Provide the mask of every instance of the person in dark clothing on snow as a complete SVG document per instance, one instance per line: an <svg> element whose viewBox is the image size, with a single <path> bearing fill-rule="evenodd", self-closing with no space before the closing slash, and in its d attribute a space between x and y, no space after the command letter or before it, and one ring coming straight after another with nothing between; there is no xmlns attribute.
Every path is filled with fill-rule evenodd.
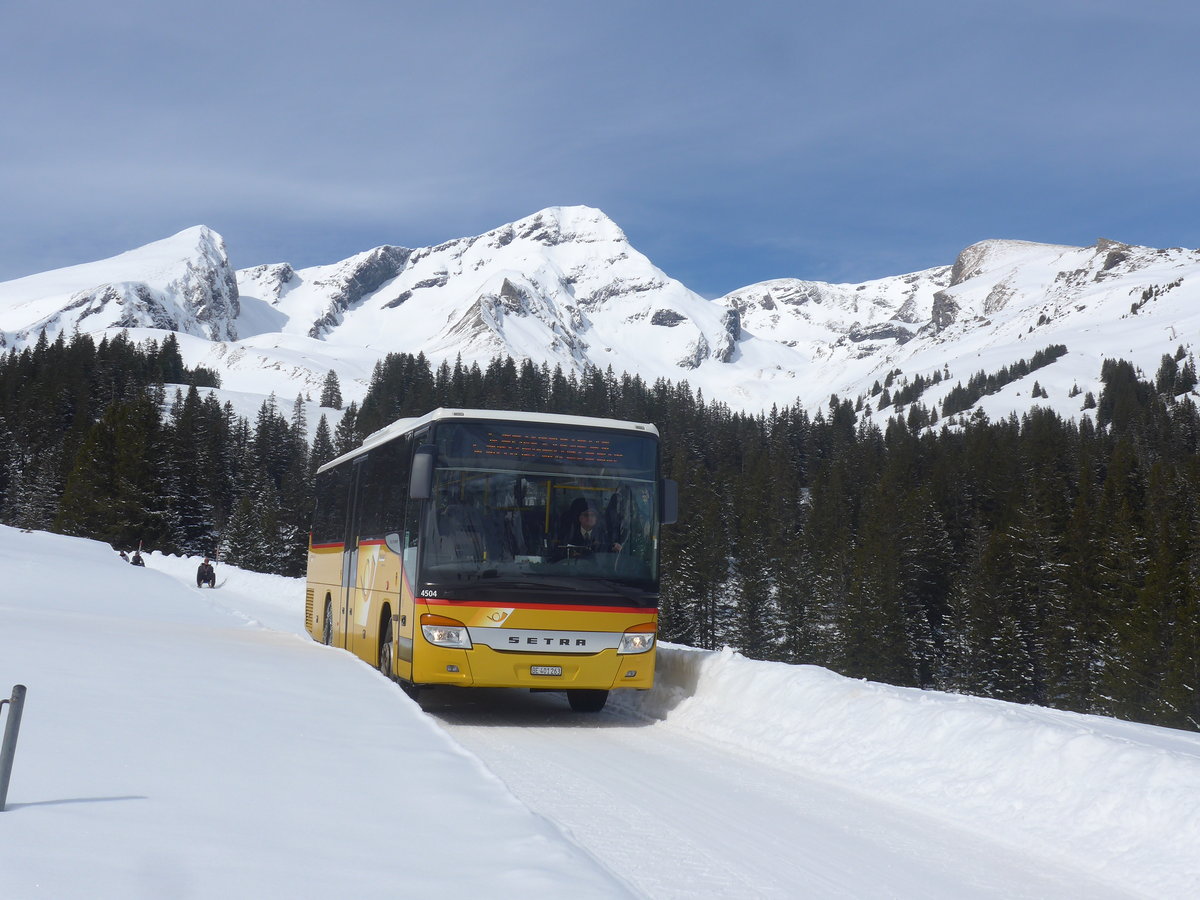
<svg viewBox="0 0 1200 900"><path fill-rule="evenodd" d="M130 561L131 565L143 567L146 565L139 551L134 551L134 552Z"/></svg>
<svg viewBox="0 0 1200 900"><path fill-rule="evenodd" d="M198 587L202 587L206 584L211 588L215 588L215 571L206 556L198 568L196 578Z"/></svg>

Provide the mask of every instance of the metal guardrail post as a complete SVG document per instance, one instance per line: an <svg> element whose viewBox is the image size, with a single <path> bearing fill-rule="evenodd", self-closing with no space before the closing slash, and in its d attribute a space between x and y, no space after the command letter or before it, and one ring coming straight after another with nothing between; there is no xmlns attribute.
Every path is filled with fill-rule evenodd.
<svg viewBox="0 0 1200 900"><path fill-rule="evenodd" d="M10 705L3 735L3 740L0 744L0 812L4 811L9 783L26 691L25 685L15 685L10 700L0 700L0 708L6 703Z"/></svg>

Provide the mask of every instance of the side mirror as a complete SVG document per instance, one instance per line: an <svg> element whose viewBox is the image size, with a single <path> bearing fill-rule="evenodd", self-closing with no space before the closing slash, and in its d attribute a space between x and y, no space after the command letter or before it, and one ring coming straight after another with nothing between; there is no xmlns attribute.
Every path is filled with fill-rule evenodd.
<svg viewBox="0 0 1200 900"><path fill-rule="evenodd" d="M678 487L677 482L671 479L662 479L660 483L660 524L667 525L676 523L678 518Z"/></svg>
<svg viewBox="0 0 1200 900"><path fill-rule="evenodd" d="M409 489L409 498L413 500L426 500L431 498L432 492L434 463L436 458L436 446L431 444L419 446L414 453L411 470Z"/></svg>
<svg viewBox="0 0 1200 900"><path fill-rule="evenodd" d="M403 554L403 546L400 534L396 532L390 532L385 535L385 544L389 550L398 555Z"/></svg>

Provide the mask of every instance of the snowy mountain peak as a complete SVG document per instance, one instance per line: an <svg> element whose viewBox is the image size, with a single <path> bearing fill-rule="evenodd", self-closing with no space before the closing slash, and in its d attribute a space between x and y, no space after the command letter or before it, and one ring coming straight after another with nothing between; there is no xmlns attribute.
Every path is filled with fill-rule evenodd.
<svg viewBox="0 0 1200 900"><path fill-rule="evenodd" d="M986 271L992 270L1031 252L1036 253L1042 248L1052 246L1025 241L994 239L988 239L973 244L963 249L959 254L952 268L950 278L950 286L957 285Z"/></svg>
<svg viewBox="0 0 1200 900"><path fill-rule="evenodd" d="M584 206L550 207L508 226L520 238L551 246L566 243L628 243L625 234L608 216L598 209Z"/></svg>
<svg viewBox="0 0 1200 900"><path fill-rule="evenodd" d="M174 331L214 340L237 340L235 321L239 313L238 285L221 236L206 226L194 226L172 236L104 260L69 267L0 284L0 346L29 342L45 329L50 336L77 328L84 331L140 327Z"/></svg>
<svg viewBox="0 0 1200 900"><path fill-rule="evenodd" d="M639 358L649 358L654 369L694 368L706 360L730 360L737 328L729 326L730 311L716 307L661 272L630 246L624 233L603 212L586 206L549 208L481 235L417 249L381 248L337 264L287 273L262 267L240 273L243 299L267 304L287 322L280 331L310 336L331 344L377 347L391 335L405 335L402 349L421 350L435 360L458 357L485 365L497 353L579 371L589 364L637 371Z"/></svg>
<svg viewBox="0 0 1200 900"><path fill-rule="evenodd" d="M139 328L179 331L186 361L221 371L226 387L255 394L317 392L330 368L338 372L348 401L364 394L374 363L390 352L424 353L434 366L457 359L486 366L497 354L578 373L590 366L682 382L736 408L754 411L797 402L811 410L826 406L831 394L867 400L876 382L939 374L939 386L926 391L921 401L934 408L955 382L1008 366L1052 344L1069 348L1039 379L1039 403L1070 417L1080 415L1080 392L1096 392L1103 357L1125 358L1149 372L1200 328L1200 251L1140 247L1105 238L1086 248L993 238L967 246L952 264L856 284L834 284L791 278L763 281L709 301L668 276L631 245L623 231L601 210L584 206L551 207L481 234L414 249L385 244L332 264L299 269L283 262L232 272L221 236L201 225L116 257L0 284L0 346L25 346L41 333ZM1032 379L980 401L990 414L1023 413L1033 402ZM872 402L862 414L904 412Z"/></svg>

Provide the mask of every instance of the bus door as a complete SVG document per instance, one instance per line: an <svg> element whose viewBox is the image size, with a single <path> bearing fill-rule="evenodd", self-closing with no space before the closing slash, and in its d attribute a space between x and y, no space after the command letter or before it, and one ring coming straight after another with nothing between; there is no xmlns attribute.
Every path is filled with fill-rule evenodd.
<svg viewBox="0 0 1200 900"><path fill-rule="evenodd" d="M411 680L413 676L413 657L418 626L418 616L415 604L418 581L417 566L419 546L427 538L419 536L429 528L425 521L426 501L407 499L405 506L403 529L400 535L400 573L396 637L395 662L396 673L401 679ZM420 447L430 442L429 432L426 428L413 436L411 447ZM406 451L404 461L407 467L400 476L406 478L411 470L412 452ZM403 495L408 496L407 483Z"/></svg>
<svg viewBox="0 0 1200 900"><path fill-rule="evenodd" d="M368 457L364 455L353 461L349 483L349 495L347 501L346 532L344 546L337 626L335 630L335 645L345 649L350 649L349 639L353 617L357 576L359 547L359 518L360 492L359 488L362 465Z"/></svg>

